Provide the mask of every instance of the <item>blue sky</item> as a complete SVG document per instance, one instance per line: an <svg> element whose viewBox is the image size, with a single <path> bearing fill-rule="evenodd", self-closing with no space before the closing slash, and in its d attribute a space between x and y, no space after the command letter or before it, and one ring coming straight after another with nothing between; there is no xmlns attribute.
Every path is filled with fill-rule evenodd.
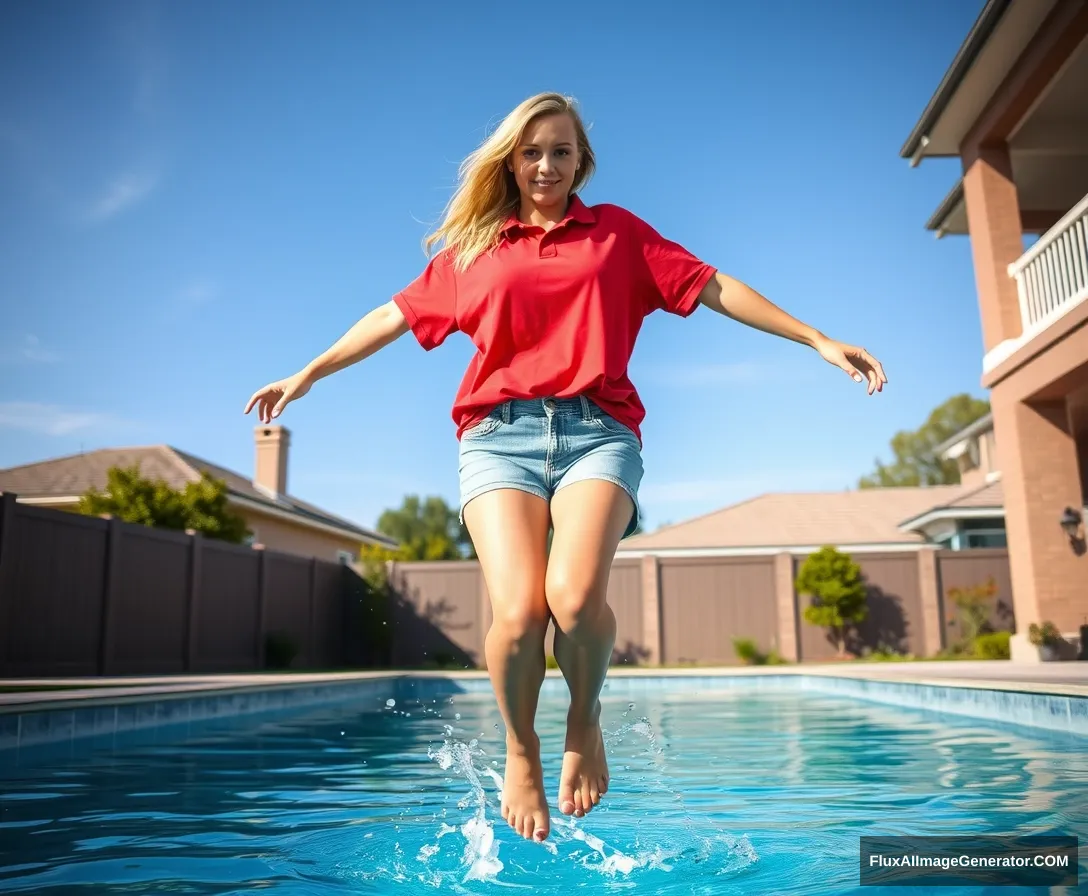
<svg viewBox="0 0 1088 896"><path fill-rule="evenodd" d="M900 428L914 428L945 398L963 390L978 395L982 347L969 245L963 237L936 242L922 225L959 174L954 160L910 168L897 153L982 5L981 1L671 3L663 6L613 2L538 7L491 3L84 3L37 0L0 6L0 468L107 446L167 443L249 475L254 419L240 414L247 397L264 382L292 373L417 275L426 261L419 243L451 194L458 163L517 101L544 89L570 93L580 100L600 166L583 198L626 206L702 257L835 338L860 343L882 359L891 383L874 398L812 352L700 310L686 320L655 313L644 325L630 371L646 405L643 504L650 529L768 491L852 488ZM365 362L324 381L280 419L293 431L289 491L368 526L409 492L457 498L456 446L450 406L473 347L460 334L428 354L408 335Z"/></svg>

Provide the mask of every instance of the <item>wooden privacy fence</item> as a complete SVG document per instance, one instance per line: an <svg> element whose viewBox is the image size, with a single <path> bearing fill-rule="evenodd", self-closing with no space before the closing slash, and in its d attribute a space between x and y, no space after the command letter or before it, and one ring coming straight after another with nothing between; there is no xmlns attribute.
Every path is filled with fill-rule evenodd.
<svg viewBox="0 0 1088 896"><path fill-rule="evenodd" d="M298 649L292 668L328 668L380 664L366 627L378 608L364 582L348 566L226 543L190 534L18 504L12 494L0 495L0 676L108 675L250 671L265 668L267 635L280 635Z"/></svg>
<svg viewBox="0 0 1088 896"><path fill-rule="evenodd" d="M298 648L294 669L435 665L483 668L485 635L492 619L490 598L478 562L389 563L390 601L372 592L349 566L224 543L194 535L18 504L13 494L0 495L0 676L195 673L259 670L266 667L267 636L281 633ZM795 593L793 583L803 556L779 555L682 557L662 556L616 557L606 596L618 619L614 664L735 664L734 637L752 638L763 651L774 649L791 661L815 661L835 655L824 631L803 621L804 600ZM1014 631L1008 557L1004 548L951 551L923 547L910 551L854 554L867 582L870 613L853 646L887 649L932 656L959 636L958 622L948 590L996 580L997 598L991 621L995 628ZM545 648L552 653L552 630Z"/></svg>
<svg viewBox="0 0 1088 896"><path fill-rule="evenodd" d="M607 598L617 617L617 638L613 664L737 664L733 638L752 638L764 652L775 648L785 659L804 662L830 659L836 654L823 629L803 621L807 599L796 594L793 584L804 556L783 554L686 558L664 556L618 557L612 567ZM917 550L854 554L868 587L869 617L860 627L854 649L872 648L932 656L959 637L955 609L947 595L952 588L982 584L992 576L998 587L991 623L995 629L1013 631L1011 583L1006 549L942 550L924 545ZM490 597L479 564L473 561L390 563L390 581L398 599L398 617L391 649L394 665L437 664L478 667L484 666L484 637L491 623ZM546 648L550 655L553 632L550 626Z"/></svg>

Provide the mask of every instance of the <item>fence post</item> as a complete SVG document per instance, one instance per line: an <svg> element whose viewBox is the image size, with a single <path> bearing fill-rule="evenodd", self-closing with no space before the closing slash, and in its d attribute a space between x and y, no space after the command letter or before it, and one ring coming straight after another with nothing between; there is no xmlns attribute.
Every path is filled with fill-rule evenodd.
<svg viewBox="0 0 1088 896"><path fill-rule="evenodd" d="M267 552L263 544L254 544L252 549L258 552L257 567L257 604L255 640L256 670L261 671L265 670L266 658L265 630L267 609Z"/></svg>
<svg viewBox="0 0 1088 896"><path fill-rule="evenodd" d="M186 533L190 538L190 545L187 598L184 667L188 673L195 671L198 636L199 609L201 594L201 571L203 535L194 529L187 529Z"/></svg>
<svg viewBox="0 0 1088 896"><path fill-rule="evenodd" d="M315 668L317 664L317 655L316 650L317 638L315 630L316 620L316 596L317 565L318 561L316 557L311 557L309 568L309 605L308 609L309 619L308 625L307 662L310 669Z"/></svg>
<svg viewBox="0 0 1088 896"><path fill-rule="evenodd" d="M937 654L944 647L943 615L941 611L941 599L939 581L939 570L938 549L933 546L925 545L918 550L918 571L919 593L923 634L923 649L925 657Z"/></svg>
<svg viewBox="0 0 1088 896"><path fill-rule="evenodd" d="M120 544L122 536L121 520L106 514L107 523L106 544L100 620L98 665L98 675L106 675L111 665L113 648L113 614L116 602L115 598L117 589L120 551Z"/></svg>
<svg viewBox="0 0 1088 896"><path fill-rule="evenodd" d="M14 579L14 562L13 549L17 507L17 494L6 492L0 495L0 632L10 632L9 619L15 597L12 583ZM0 636L0 673L2 675L8 661L7 653L9 637Z"/></svg>
<svg viewBox="0 0 1088 896"><path fill-rule="evenodd" d="M793 555L787 552L779 552L774 557L774 574L777 617L777 648L781 657L792 662L797 662L800 658L798 630L799 626L798 609L794 585L793 565Z"/></svg>
<svg viewBox="0 0 1088 896"><path fill-rule="evenodd" d="M646 662L650 665L658 665L662 663L663 649L661 619L661 595L659 561L657 555L645 555L640 559L641 569L642 640L648 653Z"/></svg>

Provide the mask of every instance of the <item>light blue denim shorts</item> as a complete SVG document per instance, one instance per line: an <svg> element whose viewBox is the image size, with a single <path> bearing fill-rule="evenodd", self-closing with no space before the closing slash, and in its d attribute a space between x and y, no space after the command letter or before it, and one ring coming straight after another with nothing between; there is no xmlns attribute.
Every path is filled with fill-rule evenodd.
<svg viewBox="0 0 1088 896"><path fill-rule="evenodd" d="M519 489L549 501L556 491L574 482L601 478L624 488L636 507L624 536L631 534L638 523L638 491L644 471L639 440L633 432L583 396L573 398L510 400L495 407L488 416L462 433L459 450L460 519L468 502L482 493L501 488Z"/></svg>

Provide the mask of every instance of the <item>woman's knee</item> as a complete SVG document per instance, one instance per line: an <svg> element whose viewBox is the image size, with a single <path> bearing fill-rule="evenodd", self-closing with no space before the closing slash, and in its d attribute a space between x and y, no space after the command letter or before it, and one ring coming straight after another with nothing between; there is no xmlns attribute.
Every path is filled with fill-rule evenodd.
<svg viewBox="0 0 1088 896"><path fill-rule="evenodd" d="M542 594L524 594L507 597L493 606L493 619L492 628L511 640L521 640L539 637L543 638L549 619L549 610Z"/></svg>
<svg viewBox="0 0 1088 896"><path fill-rule="evenodd" d="M550 577L546 585L546 594L547 604L558 628L568 635L576 635L584 631L595 631L606 607L605 598L592 583L571 577L556 575Z"/></svg>

